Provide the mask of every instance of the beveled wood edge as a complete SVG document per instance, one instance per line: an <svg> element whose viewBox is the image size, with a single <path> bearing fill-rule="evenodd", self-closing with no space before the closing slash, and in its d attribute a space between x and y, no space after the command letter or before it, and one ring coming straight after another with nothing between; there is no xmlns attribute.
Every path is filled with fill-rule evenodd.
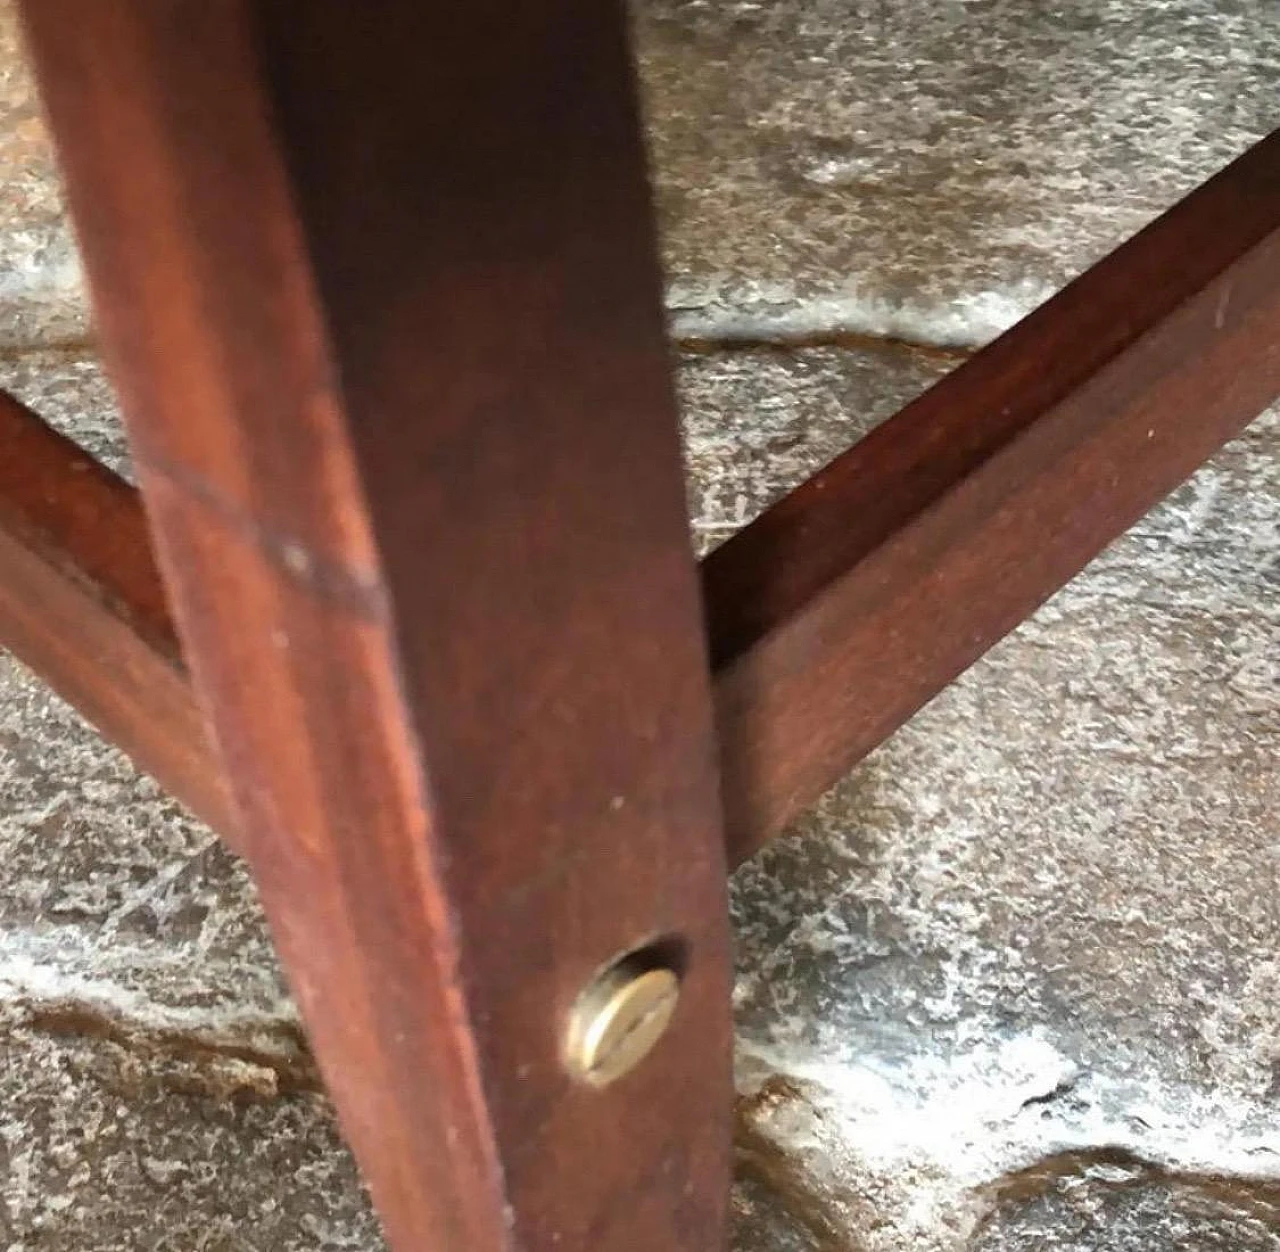
<svg viewBox="0 0 1280 1252"><path fill-rule="evenodd" d="M199 703L215 726L249 866L329 1094L392 1247L664 1249L699 1252L723 1243L731 1167L732 1051L730 941L711 698L661 311L661 290L622 4L463 5L448 22L416 0L389 0L371 23L350 4L230 3L174 11L151 0L24 0L20 7L85 258L105 359L119 390L160 566ZM624 952L663 946L682 990L661 1049L625 1081L603 1088L572 1078L564 1032L583 988Z"/></svg>
<svg viewBox="0 0 1280 1252"><path fill-rule="evenodd" d="M159 573L152 555L141 499L135 488L54 429L14 397L0 389L0 599L0 642L40 675L50 686L236 849L237 828L220 773L208 749L204 722L193 699Z"/></svg>
<svg viewBox="0 0 1280 1252"><path fill-rule="evenodd" d="M717 701L730 861L739 864L773 836L1280 395L1280 360L1264 349L1280 325L1280 133L1271 136L778 503L702 562ZM35 458L29 480L0 466L0 640L236 848L235 822L182 668L138 492L0 392L0 441Z"/></svg>
<svg viewBox="0 0 1280 1252"><path fill-rule="evenodd" d="M1275 399L1280 388L1280 130L1257 145L726 542L702 566L717 694L726 821L732 861L748 857L1025 618Z"/></svg>

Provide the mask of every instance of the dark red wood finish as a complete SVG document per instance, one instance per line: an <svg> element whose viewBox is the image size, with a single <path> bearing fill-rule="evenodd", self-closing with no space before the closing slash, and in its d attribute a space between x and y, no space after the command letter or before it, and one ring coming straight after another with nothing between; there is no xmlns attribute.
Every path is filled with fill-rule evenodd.
<svg viewBox="0 0 1280 1252"><path fill-rule="evenodd" d="M235 846L236 832L220 773L211 760L148 541L146 523L135 490L8 395L0 391L0 642L48 679L55 689Z"/></svg>
<svg viewBox="0 0 1280 1252"><path fill-rule="evenodd" d="M596 0L521 6L482 0L444 12L421 2L29 0L25 14L157 543L196 687L215 727L246 850L322 1067L395 1248L703 1252L721 1245L728 1183L731 1093L728 933L709 686L660 313L660 293L621 7ZM685 972L678 1016L652 1056L615 1086L596 1091L571 1081L560 1052L571 1002L593 973L621 952L654 939L673 940Z"/></svg>
<svg viewBox="0 0 1280 1252"><path fill-rule="evenodd" d="M716 550L703 569L716 686L730 859L746 858L1025 617L1280 394L1280 138L1277 132Z"/></svg>
<svg viewBox="0 0 1280 1252"><path fill-rule="evenodd" d="M233 804L206 747L134 492L5 396L0 406L0 636L148 768L247 850L348 1129L397 1247L703 1249L721 1238L727 1163L728 960L709 704L662 342L650 228L620 12L577 0L546 14L484 1L446 19L406 0L367 11L337 1L28 0L26 9L129 425L197 686L220 736ZM731 862L749 855L1280 394L1280 136L1271 137L719 549L703 564ZM569 1002L594 970L631 945L677 935L688 982L674 1033L636 1075L602 1094L573 1086L558 1053Z"/></svg>
<svg viewBox="0 0 1280 1252"><path fill-rule="evenodd" d="M730 862L743 860L1101 549L1280 392L1276 360L1276 256L1280 211L1275 172L1280 141L1273 137L961 368L708 558L702 569L712 633ZM115 733L61 659L22 639L33 599L17 593L0 599L7 641L196 809L216 784L213 762L175 772L164 765L170 737L193 736L181 749L190 762L202 757L195 720L164 712L168 690L141 685L131 669L95 679L126 688L109 697L144 711L130 724L165 728L161 735ZM114 603L158 603L158 576L142 548L140 503L117 482L110 503L124 537L113 558L129 575L106 572ZM74 453L47 499L72 496L82 454ZM81 560L81 535L53 561L63 574ZM51 526L65 526L56 508L45 524L42 552L49 553ZM927 578L914 601L907 598L915 572ZM71 618L67 645L82 647ZM809 666L832 678L808 683ZM913 562L890 578L901 555ZM906 603L910 617L885 616Z"/></svg>

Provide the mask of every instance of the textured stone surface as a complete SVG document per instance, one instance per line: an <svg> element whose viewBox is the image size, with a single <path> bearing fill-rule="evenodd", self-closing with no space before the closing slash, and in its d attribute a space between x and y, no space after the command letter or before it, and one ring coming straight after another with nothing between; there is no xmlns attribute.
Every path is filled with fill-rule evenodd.
<svg viewBox="0 0 1280 1252"><path fill-rule="evenodd" d="M1277 559L1280 554L1280 421L1265 417L831 794L810 820L738 874L740 1107L735 1252L965 1248L1004 1252L1052 1238L1071 1250L1243 1246L1279 1231L1268 1199L1280 1174L1280 902L1280 824ZM43 1028L102 1037L121 1055L195 1067L193 1108L223 1119L241 1084L262 1105L313 1080L249 884L239 867L17 665L0 669L0 922L0 995L27 1025L14 1046L30 1091L46 1090ZM685 354L678 370L689 435L692 507L704 544L714 543L948 367L940 356L871 343L863 348ZM101 451L120 452L93 363L49 352L2 380L44 405ZM192 1180L182 1202L248 1237L256 1183L227 1161L227 1173L200 1193ZM318 1097L281 1115L281 1136L332 1143L327 1108ZM353 1185L324 1199L346 1239L364 1238L364 1203ZM146 1101L137 1104L138 1143L156 1133ZM288 1181L303 1213L311 1174Z"/></svg>
<svg viewBox="0 0 1280 1252"><path fill-rule="evenodd" d="M31 78L21 53L16 13L11 0L0 0L0 277L0 350L32 344L83 340L87 332L88 320L73 235L63 213L61 191L55 168L51 145L40 116Z"/></svg>
<svg viewBox="0 0 1280 1252"><path fill-rule="evenodd" d="M677 332L717 337L802 336L842 328L935 343L974 344L994 335L1280 122L1274 84L1280 71L1280 6L1261 0L868 0L639 0L636 7Z"/></svg>
<svg viewBox="0 0 1280 1252"><path fill-rule="evenodd" d="M241 867L194 821L24 670L6 656L0 658L0 806L3 858L0 868L0 992L5 1000L28 1005L51 1004L98 1017L127 1031L135 1026L198 1036L212 1046L235 1042L290 1064L300 1052L295 1014L281 987L255 895Z"/></svg>
<svg viewBox="0 0 1280 1252"><path fill-rule="evenodd" d="M841 328L924 341L971 344L990 338L1280 121L1271 85L1280 71L1280 8L1265 0L1072 0L776 0L636 0L633 9L649 110L676 333L726 338L814 334ZM20 57L11 0L0 0L0 183L8 193L0 204L0 345L83 338L88 322L70 233L62 219L50 149Z"/></svg>
<svg viewBox="0 0 1280 1252"><path fill-rule="evenodd" d="M1262 420L843 782L796 831L737 875L739 1088L733 1252L1280 1252L1280 417ZM850 329L945 344L980 342L1276 121L1280 7L1234 0L1050 3L647 0L637 8L678 330L708 342L678 359L689 446L691 511L700 548L712 546L954 363L956 355L854 337ZM0 657L0 1247L28 1250L380 1248L380 1242L285 993L252 887L240 865L18 664ZM0 178L18 190L0 205L0 381L118 469L128 461L107 389L83 348L84 304L47 150L15 51L11 8L0 0Z"/></svg>
<svg viewBox="0 0 1280 1252"><path fill-rule="evenodd" d="M1276 600L1280 504L1280 426L1273 415L1240 440L848 778L797 832L741 871L734 886L742 971L737 993L740 1060L747 1130L786 1164L790 1185L838 1226L863 1229L860 1249L958 1249L989 1211L996 1181L1070 1150L1118 1149L1184 1176L1280 1176L1280 843L1280 601ZM1181 1246L1174 1226L1152 1225L1149 1243L1063 1243L1088 1248Z"/></svg>
<svg viewBox="0 0 1280 1252"><path fill-rule="evenodd" d="M955 361L941 354L870 341L856 350L824 349L790 352L765 347L713 353L687 352L677 357L677 382L684 412L691 520L700 550L717 545L947 371Z"/></svg>
<svg viewBox="0 0 1280 1252"><path fill-rule="evenodd" d="M218 1071L211 1058L162 1049L146 1050L87 1032L81 1020L57 1020L47 1011L27 1016L7 1005L0 1014L0 1244L11 1252L57 1249L66 1252L305 1252L321 1249L375 1251L380 1245L372 1217L323 1097L303 1088L280 1093L271 1070L225 1056Z"/></svg>

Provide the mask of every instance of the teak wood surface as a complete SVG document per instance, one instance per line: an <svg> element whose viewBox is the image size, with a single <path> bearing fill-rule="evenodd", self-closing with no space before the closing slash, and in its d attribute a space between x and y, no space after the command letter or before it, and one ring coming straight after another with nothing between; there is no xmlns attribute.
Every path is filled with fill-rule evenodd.
<svg viewBox="0 0 1280 1252"><path fill-rule="evenodd" d="M718 549L696 571L690 553L643 156L621 8L593 0L521 9L482 0L442 19L414 0L357 8L340 0L26 0L26 20L90 275L107 363L123 402L142 496L6 396L0 406L0 638L249 858L329 1086L395 1248L705 1252L723 1241L731 1089L726 869L759 847L1280 394L1280 133L1264 141ZM579 989L620 953L654 942L681 970L683 989L673 1028L635 1073L600 1091L573 1080L563 1060L564 1027Z"/></svg>

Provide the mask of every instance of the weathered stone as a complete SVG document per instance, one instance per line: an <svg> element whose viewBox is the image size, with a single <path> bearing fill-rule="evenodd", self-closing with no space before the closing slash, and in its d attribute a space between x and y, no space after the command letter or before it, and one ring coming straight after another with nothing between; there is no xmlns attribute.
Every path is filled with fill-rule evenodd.
<svg viewBox="0 0 1280 1252"><path fill-rule="evenodd" d="M205 1249L209 1252L305 1252L316 1248L376 1252L382 1246L373 1217L323 1096L302 1088L279 1092L274 1072L250 1060L170 1051L145 1052L87 1031L80 1021L57 1022L38 1012L28 1016L7 1005L0 1014L0 1241L9 1252L54 1248L67 1252L164 1252L171 1249Z"/></svg>
<svg viewBox="0 0 1280 1252"><path fill-rule="evenodd" d="M916 395L955 364L954 358L869 340L855 349L814 349L796 353L765 347L722 352L686 352L677 357L677 382L684 418L691 518L700 551L714 547Z"/></svg>
<svg viewBox="0 0 1280 1252"><path fill-rule="evenodd" d="M1276 125L1274 85L1280 72L1280 7L1255 0L1166 0L1157 6L1113 0L917 3L904 0L638 0L635 8L677 333L718 338L802 337L845 329L932 343L976 344L1000 331Z"/></svg>
<svg viewBox="0 0 1280 1252"><path fill-rule="evenodd" d="M1079 1247L1170 1247L1195 1178L1280 1176L1280 899L1280 781L1274 765L1280 754L1280 420L1274 412L1259 421L833 792L799 830L739 872L734 886L741 959L737 998L741 1079L740 1137L811 1229L846 1232L857 1249L954 1249L984 1230L982 1248L1016 1247L1013 1220L987 1220L1001 1183L1064 1153L1120 1148L1173 1191L1165 1223L1154 1200L1132 1209L1153 1215L1146 1243L1080 1242ZM930 362L887 346L872 357L832 351L720 356L683 365L697 516L731 529L849 440L840 413L880 416L924 383ZM1194 1238L1228 1238L1232 1218L1207 1212ZM758 430L765 455L720 439L719 433Z"/></svg>
<svg viewBox="0 0 1280 1252"><path fill-rule="evenodd" d="M769 1096L745 1105L750 1132L789 1163L793 1185L870 1252L960 1248L979 1227L998 1181L1069 1151L1119 1150L1179 1177L1273 1178L1280 1175L1280 898L1280 774L1280 612L1275 599L1280 509L1280 426L1272 415L1230 449L852 774L795 833L740 872L734 885L741 968L737 999L742 1088ZM1180 1246L1173 1215L1142 1243L1082 1242L1087 1248Z"/></svg>
<svg viewBox="0 0 1280 1252"><path fill-rule="evenodd" d="M1004 1181L995 1193L995 1209L976 1235L972 1252L1149 1252L1154 1248L1175 1248L1189 1252L1273 1252L1280 1247L1280 1187L1275 1183L1171 1172L1137 1161L1117 1151L1089 1153L1069 1153Z"/></svg>
<svg viewBox="0 0 1280 1252"><path fill-rule="evenodd" d="M1272 84L1280 68L1280 9L1256 0L1172 0L1159 6L1092 0L1071 5L988 1L926 5L880 0L790 0L769 4L687 0L638 0L633 7L661 206L676 333L715 338L803 337L841 329L897 336L927 343L975 344L1005 327L1275 125ZM71 235L63 219L51 151L19 51L12 0L0 0L0 181L9 193L0 212L0 344L52 343L85 336L88 319Z"/></svg>
<svg viewBox="0 0 1280 1252"><path fill-rule="evenodd" d="M253 890L242 867L201 827L26 671L5 655L0 657L0 943L0 1000L96 1018L114 1030L195 1036L211 1046L235 1042L292 1064L299 1051L295 1011L284 994Z"/></svg>
<svg viewBox="0 0 1280 1252"><path fill-rule="evenodd" d="M1146 1252L1280 1249L1280 461L1280 418L1257 424L826 797L814 815L737 875L739 1087L734 1252ZM954 357L849 337L853 330L959 345L983 340L1267 129L1280 53L1280 8L1237 0L1058 4L645 0L637 11L678 332L706 341L782 339L792 346L688 351L679 360L698 546L716 543L948 368ZM0 1232L9 1248L334 1247L374 1252L381 1244L316 1077L244 868L21 667L0 655ZM0 347L76 341L88 323L48 150L15 48L11 0L0 0L0 178L19 191L0 208ZM0 358L0 380L98 455L127 472L127 456L110 396L91 357L63 349Z"/></svg>
<svg viewBox="0 0 1280 1252"><path fill-rule="evenodd" d="M1064 1249L1128 1252L1272 1234L1266 1207L1202 1204L1207 1178L1245 1196L1280 1174L1278 911L1280 799L1275 589L1280 515L1280 421L1260 421L832 793L798 831L740 872L733 887L740 938L737 1252L934 1249L1016 1252L1048 1229ZM1 993L30 1038L84 1032L145 1068L200 1060L200 1100L295 1091L314 1080L248 881L239 866L18 666L0 667ZM705 547L748 518L947 368L948 360L890 344L861 348L685 354L678 367L688 435L692 505ZM118 434L91 361L50 353L4 381L55 412L66 430L119 457ZM1142 1185L1117 1190L1094 1157L1107 1149L1132 1162ZM239 1200L190 1200L237 1230ZM349 1231L363 1231L363 1207L348 1198ZM15 1071L44 1062L18 1048ZM144 1104L134 1134L152 1133Z"/></svg>
<svg viewBox="0 0 1280 1252"><path fill-rule="evenodd" d="M11 0L0 0L0 259L0 349L84 340L88 322L82 277L73 235L65 217L52 146L39 112L34 86L20 44L16 10Z"/></svg>

